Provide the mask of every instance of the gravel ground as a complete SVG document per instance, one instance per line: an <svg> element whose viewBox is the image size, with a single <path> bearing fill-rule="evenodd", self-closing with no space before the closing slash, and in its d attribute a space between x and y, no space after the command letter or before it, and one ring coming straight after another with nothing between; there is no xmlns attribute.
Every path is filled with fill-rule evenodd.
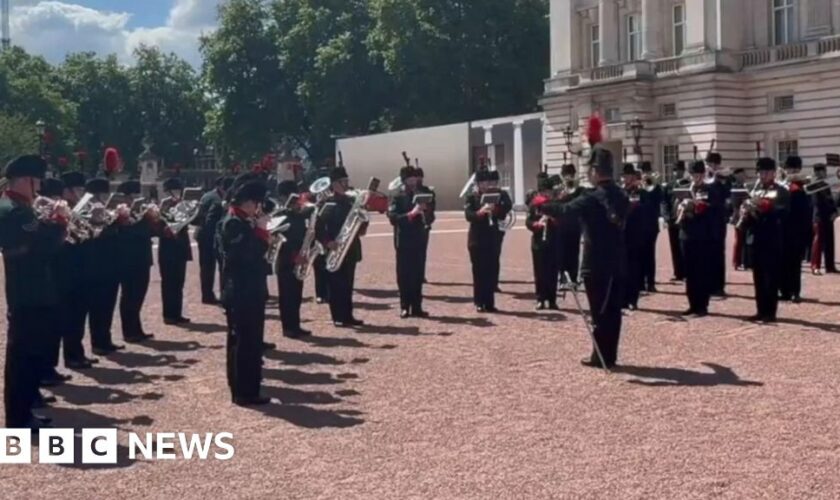
<svg viewBox="0 0 840 500"><path fill-rule="evenodd" d="M641 310L626 318L618 372L611 375L578 366L590 346L581 319L570 296L558 312L534 313L528 233L519 228L505 239L500 315L477 315L472 307L465 225L460 214L442 214L431 243L426 298L431 320L399 320L390 227L378 217L364 242L365 259L357 273L357 314L371 326L356 332L338 331L329 322L327 307L307 302L302 315L317 336L306 342L281 339L275 306L270 305L267 337L279 347L265 356L265 393L277 400L265 409L243 409L230 404L224 373L224 323L221 309L198 305L197 266L191 264L187 285L189 330L162 325L157 268L144 312L145 329L157 335L154 341L116 354L54 391L60 402L47 412L59 427L116 427L122 431L118 466L5 465L0 470L4 498L208 498L211 494L228 498L756 498L840 498L840 370L840 306L836 276L805 276L805 304L782 304L779 325L760 326L741 319L754 313L750 274L728 271L730 298L713 301L710 317L685 322L674 314L687 306L681 286L666 282L671 275L666 236L659 237L659 294L642 297ZM125 432L233 432L236 456L230 461L149 461L127 457Z"/></svg>

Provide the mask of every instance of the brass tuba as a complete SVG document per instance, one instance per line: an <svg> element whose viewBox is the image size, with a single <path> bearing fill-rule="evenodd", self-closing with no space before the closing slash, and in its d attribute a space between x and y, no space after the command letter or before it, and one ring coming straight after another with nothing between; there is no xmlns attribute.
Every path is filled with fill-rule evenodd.
<svg viewBox="0 0 840 500"><path fill-rule="evenodd" d="M316 240L316 227L318 215L318 211L313 206L313 211L309 218L307 228L302 245L300 254L303 258L303 262L295 265L293 272L296 278L300 281L305 281L309 274L315 259L324 252L323 246Z"/></svg>
<svg viewBox="0 0 840 500"><path fill-rule="evenodd" d="M372 177L368 189L355 192L354 201L352 208L348 214L336 239L337 249L328 251L326 257L326 268L328 272L335 272L340 269L351 246L364 226L370 222L370 217L366 207L372 196L379 195L376 191L379 181L378 179Z"/></svg>

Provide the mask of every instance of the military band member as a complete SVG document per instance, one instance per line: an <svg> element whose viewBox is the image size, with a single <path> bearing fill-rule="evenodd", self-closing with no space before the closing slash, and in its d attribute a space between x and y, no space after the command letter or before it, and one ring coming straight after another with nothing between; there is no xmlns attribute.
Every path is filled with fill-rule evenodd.
<svg viewBox="0 0 840 500"><path fill-rule="evenodd" d="M553 187L547 177L539 180L538 191L531 199L529 205L529 211L526 221L526 227L532 232L531 243L531 250L537 298L536 310L557 309L558 258L561 256L556 247L559 243L559 239L556 233L558 229L556 219L542 213L542 207L553 200Z"/></svg>
<svg viewBox="0 0 840 500"><path fill-rule="evenodd" d="M702 161L694 161L690 168L691 184L686 198L674 200L677 206L676 220L680 228L680 239L685 273L686 291L689 307L682 315L700 317L707 316L714 278L712 274L714 270L712 255L716 250L716 215L715 210L725 204L721 193L713 188L712 184L706 181L706 167Z"/></svg>
<svg viewBox="0 0 840 500"><path fill-rule="evenodd" d="M344 243L350 246L346 256L340 268L333 272L328 272L329 302L331 315L334 325L339 328L362 326L364 322L354 317L353 310L353 293L356 267L362 256L362 246L358 234L353 241ZM354 204L354 199L346 194L349 189L349 180L346 168L339 166L331 170L330 174L331 186L331 193L325 200L325 204L329 206L319 219L317 237L327 252L338 249L339 242L336 240Z"/></svg>
<svg viewBox="0 0 840 500"><path fill-rule="evenodd" d="M48 421L33 414L32 409L40 395L38 387L43 368L48 365L48 339L54 326L59 298L52 264L58 253L65 238L67 220L70 211L58 209L43 213L36 212L33 205L48 166L40 156L31 155L17 158L6 165L5 176L10 183L0 199L0 244L4 261L8 335L6 345L4 395L6 428L29 428L34 431L47 425Z"/></svg>
<svg viewBox="0 0 840 500"><path fill-rule="evenodd" d="M783 222L783 259L781 263L780 290L780 299L786 301L801 302L801 275L802 259L808 244L809 230L812 224L813 213L810 197L805 191L805 180L801 175L802 161L799 156L788 156L785 161L786 187L789 192L789 212Z"/></svg>
<svg viewBox="0 0 840 500"><path fill-rule="evenodd" d="M64 367L75 370L91 368L99 360L86 357L83 340L90 305L85 292L90 287L85 271L87 255L91 248L89 241L75 243L65 242L62 246L56 261L56 272L57 284L60 297L59 304L58 325L63 346ZM67 172L60 177L64 184L63 198L71 209L75 207L83 197L86 181L85 175L80 172ZM53 352L53 366L58 366L59 354L58 344Z"/></svg>
<svg viewBox="0 0 840 500"><path fill-rule="evenodd" d="M489 171L488 186L489 191L493 192L497 192L501 194L501 198L500 207L508 207L504 209L504 216L499 220L504 220L512 208L513 204L509 194L499 186L500 176L498 170ZM496 234L498 242L495 248L497 253L496 257L495 276L495 283L494 288L495 292L501 292L500 285L500 263L504 239L507 232L499 230Z"/></svg>
<svg viewBox="0 0 840 500"><path fill-rule="evenodd" d="M138 220L120 220L117 230L119 268L120 296L119 307L124 340L128 343L139 343L154 337L144 331L141 319L141 310L149 288L151 269L153 264L152 247L152 239L158 224L157 212L145 212L137 214ZM138 198L141 193L140 181L130 180L119 185L116 191L133 199Z"/></svg>
<svg viewBox="0 0 840 500"><path fill-rule="evenodd" d="M744 217L744 223L751 235L751 241L748 247L752 257L754 286L757 314L751 320L765 322L776 322L779 290L783 252L783 225L789 211L789 193L785 188L776 182L776 161L771 158L760 158L757 163L759 182L757 189L749 201L744 203L741 210Z"/></svg>
<svg viewBox="0 0 840 500"><path fill-rule="evenodd" d="M713 251L711 255L712 261L710 270L711 274L712 296L725 296L726 270L726 246L725 242L728 229L729 214L727 207L731 194L731 179L720 171L722 160L720 153L712 152L707 155L706 163L713 178L711 188L718 193L714 197L720 197L724 200L723 204L717 204L712 207L713 241Z"/></svg>
<svg viewBox="0 0 840 500"><path fill-rule="evenodd" d="M476 191L467 196L465 203L465 216L470 225L468 235L468 248L472 267L474 303L478 312L499 312L495 306L495 295L498 284L500 247L502 239L498 223L504 220L512 207L502 194L497 204L481 204L482 196L486 194L500 194L491 189L492 182L491 172L479 169L475 174Z"/></svg>
<svg viewBox="0 0 840 500"><path fill-rule="evenodd" d="M813 204L814 212L813 216L814 234L811 251L811 269L813 274L818 274L822 266L821 260L824 256L826 273L837 273L834 255L834 221L838 215L837 205L829 188L814 194ZM814 169L814 176L816 180L826 180L826 164L815 164Z"/></svg>
<svg viewBox="0 0 840 500"><path fill-rule="evenodd" d="M642 288L648 292L656 293L656 246L660 230L659 222L663 193L662 187L656 180L654 176L651 162L645 161L640 164L640 169L643 180L642 188L646 191L645 216L644 245L642 259Z"/></svg>
<svg viewBox="0 0 840 500"><path fill-rule="evenodd" d="M735 240L733 244L733 269L738 270L745 270L751 267L745 247L746 233L737 223L739 219L740 209L743 200L732 198L732 215L731 222L735 227ZM733 172L733 189L748 189L746 185L746 171L742 168L736 168Z"/></svg>
<svg viewBox="0 0 840 500"><path fill-rule="evenodd" d="M648 236L647 232L648 216L648 194L641 185L642 177L632 164L626 162L623 166L623 188L629 200L629 206L625 229L625 238L627 257L627 280L625 286L626 297L625 302L625 307L630 310L638 310L638 302L643 283L643 275L645 255L645 247Z"/></svg>
<svg viewBox="0 0 840 500"><path fill-rule="evenodd" d="M159 239L158 260L160 271L163 320L166 325L182 325L190 323L189 319L183 316L183 292L186 276L187 263L192 260L192 252L188 232L188 227L184 227L177 234L173 234L167 228L163 228L163 233ZM160 210L164 217L181 201L184 188L183 182L177 178L171 178L164 181L163 188L168 197L162 201Z"/></svg>
<svg viewBox="0 0 840 500"><path fill-rule="evenodd" d="M265 307L268 296L266 277L270 270L265 259L269 246L268 217L258 212L267 193L264 181L250 178L234 184L230 207L226 216L222 219L220 249L224 259L225 279L221 300L225 309L228 329L227 348L227 376L233 403L240 406L261 405L269 403L271 399L260 395L265 317Z"/></svg>
<svg viewBox="0 0 840 500"><path fill-rule="evenodd" d="M559 201L545 205L544 213L554 217L563 215L578 216L582 222L584 244L581 272L591 312L595 340L602 354L607 367L614 367L617 359L622 319L621 309L625 298L624 289L626 278L625 224L629 208L628 197L613 179L612 154L599 146L594 146L589 175L594 188L583 193L568 203ZM581 362L586 366L599 367L600 363L594 348L592 355Z"/></svg>
<svg viewBox="0 0 840 500"><path fill-rule="evenodd" d="M86 275L85 282L87 286L83 293L89 293L89 322L92 350L95 355L103 356L125 348L125 345L113 344L111 332L119 288L119 262L115 257L119 249L119 241L117 235L117 226L112 223L104 227L99 235L91 240L86 255L85 271ZM100 209L106 205L109 199L110 183L108 179L100 177L88 180L85 187L86 192L94 196L94 202Z"/></svg>
<svg viewBox="0 0 840 500"><path fill-rule="evenodd" d="M680 240L680 230L679 226L676 222L676 208L679 201L674 199L673 193L675 189L681 189L688 188L691 182L686 176L686 167L684 161L678 161L674 164L673 171L673 180L667 184L663 191L663 196L661 210L661 214L667 225L671 258L674 274L671 281L683 281L685 278L684 261L681 249Z"/></svg>
<svg viewBox="0 0 840 500"><path fill-rule="evenodd" d="M556 247L558 253L557 258L557 263L560 281L565 281L566 274L577 283L580 263L581 225L578 218L573 216L561 216L556 222L556 229L555 233L558 240ZM583 188L577 186L576 177L576 167L572 164L564 164L561 168L560 187L559 198L567 202L571 201L583 193Z"/></svg>
<svg viewBox="0 0 840 500"><path fill-rule="evenodd" d="M278 183L278 202L286 206L277 215L286 217L286 222L290 226L283 234L286 239L280 251L275 270L278 286L278 298L283 335L289 338L299 338L311 335L311 332L301 327L300 313L304 283L296 278L294 271L297 265L302 263L301 251L307 229L308 213L304 212L300 200L287 203L290 197L298 194L298 185L293 181L288 180ZM307 210L315 210L313 206Z"/></svg>
<svg viewBox="0 0 840 500"><path fill-rule="evenodd" d="M426 220L423 243L423 252L420 266L422 271L423 283L427 283L426 277L428 248L433 225L436 219L436 195L434 189L424 184L424 172L422 168L416 166L415 170L417 174L417 189L418 193L432 195L432 199L431 203L427 205L425 212Z"/></svg>
<svg viewBox="0 0 840 500"><path fill-rule="evenodd" d="M208 305L217 305L218 301L214 290L217 262L215 243L216 228L224 214L223 207L223 202L225 195L227 177L221 177L216 180L214 188L203 195L199 203L199 212L194 222L196 227L194 236L198 246L200 275L201 297L202 303Z"/></svg>

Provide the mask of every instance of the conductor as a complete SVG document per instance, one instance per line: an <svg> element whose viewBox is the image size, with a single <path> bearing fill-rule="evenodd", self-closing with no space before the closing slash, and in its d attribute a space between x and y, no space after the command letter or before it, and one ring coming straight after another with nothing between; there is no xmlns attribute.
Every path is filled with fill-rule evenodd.
<svg viewBox="0 0 840 500"><path fill-rule="evenodd" d="M583 255L580 273L582 277L591 311L594 339L601 352L606 369L615 367L622 320L621 310L627 278L627 271L624 230L630 204L627 196L613 179L613 158L610 151L596 145L590 159L589 178L594 187L569 202L557 201L543 205L544 214L554 217L576 216L581 220L583 232ZM584 366L601 367L597 351L593 349L592 356L581 361Z"/></svg>

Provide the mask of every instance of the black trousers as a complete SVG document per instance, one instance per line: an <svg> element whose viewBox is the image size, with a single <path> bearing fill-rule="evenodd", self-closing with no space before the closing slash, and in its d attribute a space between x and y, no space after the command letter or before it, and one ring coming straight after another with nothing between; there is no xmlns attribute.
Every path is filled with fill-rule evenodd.
<svg viewBox="0 0 840 500"><path fill-rule="evenodd" d="M625 295L625 305L637 307L643 282L643 274L645 255L645 246L640 244L639 246L627 246L627 279L624 287Z"/></svg>
<svg viewBox="0 0 840 500"><path fill-rule="evenodd" d="M476 245L472 245L469 249L472 270L474 305L481 307L495 307L495 292L498 281L498 270L499 264L497 251L491 245L489 248Z"/></svg>
<svg viewBox="0 0 840 500"><path fill-rule="evenodd" d="M422 311L422 294L424 270L422 265L424 261L424 250L422 241L415 245L408 245L396 249L396 265L397 283L399 291L401 310L406 310L410 312L417 312Z"/></svg>
<svg viewBox="0 0 840 500"><path fill-rule="evenodd" d="M684 258L685 270L686 292L691 311L698 313L703 313L708 311L712 286L711 266L712 262L711 255L715 250L715 243L708 241L688 241L682 240L682 254Z"/></svg>
<svg viewBox="0 0 840 500"><path fill-rule="evenodd" d="M302 300L303 286L303 282L299 280L295 277L293 268L286 269L284 268L277 273L278 295L279 308L282 327L284 334L294 333L300 330L300 312Z"/></svg>
<svg viewBox="0 0 840 500"><path fill-rule="evenodd" d="M656 279L656 246L659 234L658 231L651 234L646 240L643 248L642 263L642 287L647 290L650 290L655 287Z"/></svg>
<svg viewBox="0 0 840 500"><path fill-rule="evenodd" d="M757 256L753 259L753 274L756 306L758 315L768 318L776 318L778 306L780 277L779 262L782 255L776 255L774 259L770 256L761 255Z"/></svg>
<svg viewBox="0 0 840 500"><path fill-rule="evenodd" d="M332 319L335 322L347 322L354 319L353 312L353 291L354 287L355 273L357 262L347 257L342 265L336 272L328 273L329 302Z"/></svg>
<svg viewBox="0 0 840 500"><path fill-rule="evenodd" d="M801 295L801 277L802 255L805 250L806 243L803 237L793 236L788 235L783 244L785 244L781 263L779 289L781 297L786 299L790 299Z"/></svg>
<svg viewBox="0 0 840 500"><path fill-rule="evenodd" d="M161 291L163 315L164 319L178 319L183 317L183 292L186 275L187 261L183 260L162 260L159 261L161 284Z"/></svg>
<svg viewBox="0 0 840 500"><path fill-rule="evenodd" d="M496 255L495 259L494 276L494 290L498 289L500 281L500 263L502 252L504 239L506 234L507 233L503 231L499 231L497 245L495 249Z"/></svg>
<svg viewBox="0 0 840 500"><path fill-rule="evenodd" d="M240 300L235 304L225 307L228 331L226 352L227 356L227 374L228 384L233 398L254 398L259 396L262 377L262 356L264 336L265 314L265 301L258 301L254 303L246 303Z"/></svg>
<svg viewBox="0 0 840 500"><path fill-rule="evenodd" d="M430 234L431 230L429 229L424 231L421 257L420 266L422 274L422 281L426 282L426 265L427 261L428 249L430 238Z"/></svg>
<svg viewBox="0 0 840 500"><path fill-rule="evenodd" d="M709 270L711 274L711 289L712 293L716 293L725 291L726 277L726 258L725 239L717 239L712 241L712 247L710 257L711 258Z"/></svg>
<svg viewBox="0 0 840 500"><path fill-rule="evenodd" d="M590 308L594 336L606 364L611 365L616 364L622 323L622 315L621 310L625 292L623 289L624 283L621 276L608 274L589 274L583 278L586 293ZM594 347L591 357L592 362L599 362Z"/></svg>
<svg viewBox="0 0 840 500"><path fill-rule="evenodd" d="M91 344L93 348L107 348L112 345L112 335L111 331L119 287L119 277L115 275L100 279L91 282L89 291L89 317Z"/></svg>
<svg viewBox="0 0 840 500"><path fill-rule="evenodd" d="M218 267L219 278L220 298L223 294L225 283L224 263L224 259L218 251L215 251L215 244L214 248L215 254L217 267Z"/></svg>
<svg viewBox="0 0 840 500"><path fill-rule="evenodd" d="M124 339L135 338L145 333L141 321L141 311L149 287L151 270L149 266L139 265L122 269L120 279L121 292L119 305L123 335Z"/></svg>
<svg viewBox="0 0 840 500"><path fill-rule="evenodd" d="M212 241L206 241L201 240L197 241L199 257L200 277L201 295L202 301L209 301L216 298L214 291L217 261L214 245Z"/></svg>
<svg viewBox="0 0 840 500"><path fill-rule="evenodd" d="M4 372L4 390L5 422L7 428L23 428L32 417L32 406L38 393L39 383L43 368L48 365L48 345L50 332L55 327L56 309L49 307L22 307L7 311L7 325L6 362Z"/></svg>
<svg viewBox="0 0 840 500"><path fill-rule="evenodd" d="M684 260L679 236L680 230L676 224L668 224L668 232L672 265L674 272L674 277L679 280L685 279Z"/></svg>
<svg viewBox="0 0 840 500"><path fill-rule="evenodd" d="M554 246L545 246L535 250L532 246L532 258L536 288L537 301L542 302L556 303L558 286L558 253Z"/></svg>
<svg viewBox="0 0 840 500"><path fill-rule="evenodd" d="M820 235L819 235L822 248L826 271L831 272L837 272L835 261L834 234L834 223L830 218L828 220L819 224Z"/></svg>
<svg viewBox="0 0 840 500"><path fill-rule="evenodd" d="M315 281L315 296L327 302L329 298L329 274L326 270L326 264L325 257L322 255L316 258L313 262Z"/></svg>
<svg viewBox="0 0 840 500"><path fill-rule="evenodd" d="M62 293L59 304L56 310L56 329L58 336L51 346L50 359L52 367L57 367L62 343L65 364L69 361L78 361L86 357L83 344L83 340L89 305L83 289L86 285L81 283L79 289Z"/></svg>
<svg viewBox="0 0 840 500"><path fill-rule="evenodd" d="M565 278L565 274L568 273L572 280L576 282L578 278L580 262L580 243L581 235L578 231L566 232L561 232L559 238L558 253L557 262L559 275L561 279Z"/></svg>

